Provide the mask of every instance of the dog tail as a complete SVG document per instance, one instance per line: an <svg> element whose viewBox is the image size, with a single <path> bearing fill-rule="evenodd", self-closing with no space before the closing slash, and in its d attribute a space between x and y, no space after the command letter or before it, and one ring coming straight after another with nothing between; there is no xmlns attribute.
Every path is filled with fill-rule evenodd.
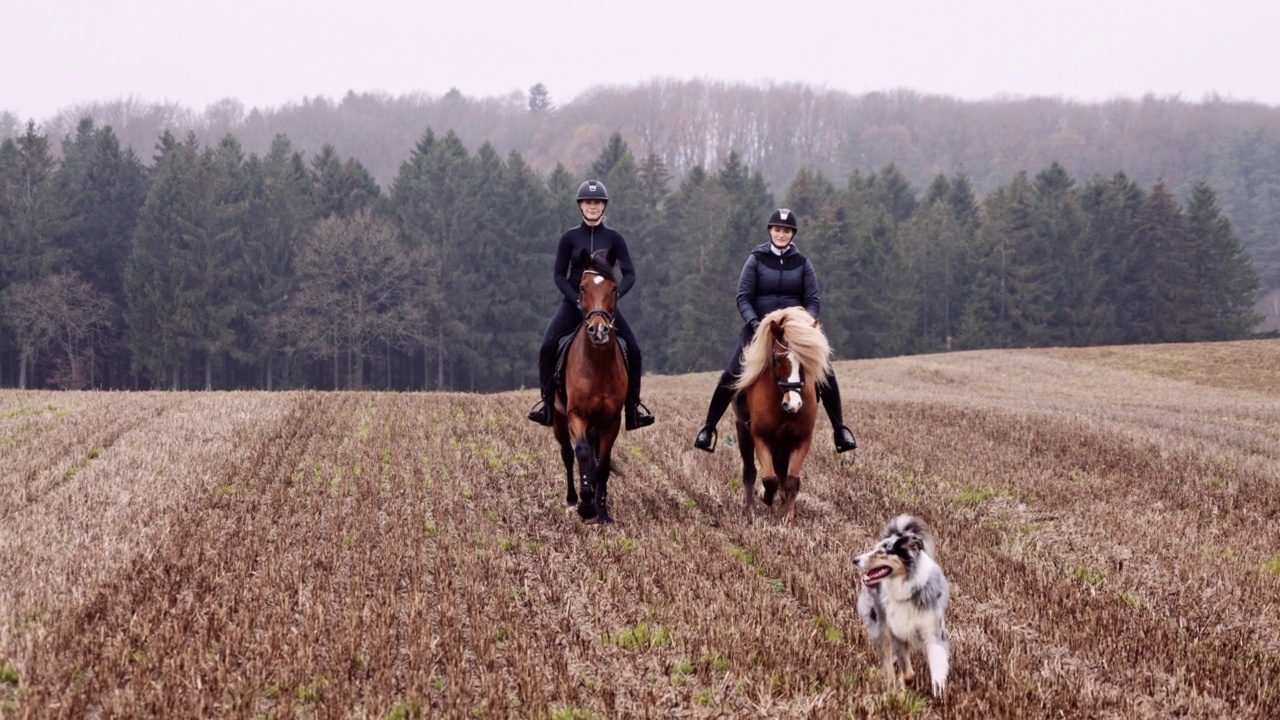
<svg viewBox="0 0 1280 720"><path fill-rule="evenodd" d="M926 553L933 558L937 558L932 534L925 522L919 518L908 514L901 514L888 522L882 533L883 538L894 534L903 535L913 535L920 538Z"/></svg>

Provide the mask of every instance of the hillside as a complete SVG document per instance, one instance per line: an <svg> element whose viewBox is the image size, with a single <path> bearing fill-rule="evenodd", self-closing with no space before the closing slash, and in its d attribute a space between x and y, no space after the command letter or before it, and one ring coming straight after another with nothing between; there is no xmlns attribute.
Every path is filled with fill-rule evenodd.
<svg viewBox="0 0 1280 720"><path fill-rule="evenodd" d="M549 431L522 420L533 392L486 395L403 393L76 393L0 391L0 716L53 717L887 717L1264 717L1280 699L1280 340L1236 343L954 353L838 363L847 415L862 447L836 457L825 418L800 491L796 526L740 515L737 453L725 443L710 457L690 448L714 381L713 373L650 378L645 393L659 424L621 439L612 491L616 526L585 526L563 511L564 475ZM952 688L945 707L919 682L904 695L885 692L854 607L857 583L849 560L898 512L914 512L932 524L951 587Z"/></svg>

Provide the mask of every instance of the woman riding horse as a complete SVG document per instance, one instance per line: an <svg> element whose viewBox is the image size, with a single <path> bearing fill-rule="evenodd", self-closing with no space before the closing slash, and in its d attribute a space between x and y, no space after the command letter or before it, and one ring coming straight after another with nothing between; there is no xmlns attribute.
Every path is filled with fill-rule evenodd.
<svg viewBox="0 0 1280 720"><path fill-rule="evenodd" d="M616 333L617 284L612 269L614 257L612 252L589 256L584 249L577 258L583 269L580 282L580 305L584 318L569 346L565 360L563 406L557 406L554 418L554 434L561 447L567 482L566 502L583 520L604 523L613 522L608 510L608 482L611 469L611 453L620 429L622 412L627 393L627 368ZM576 461L580 491L574 489L574 469Z"/></svg>
<svg viewBox="0 0 1280 720"><path fill-rule="evenodd" d="M583 314L579 306L579 285L584 268L580 259L584 250L589 257L598 252L613 253L622 275L616 291L620 300L636 282L635 270L624 237L604 224L604 213L609 197L604 184L596 179L582 182L578 190L577 200L582 219L580 224L564 232L560 239L554 266L554 280L563 297L544 333L538 359L541 401L528 415L529 420L551 427L553 420L554 389L553 377L559 338L572 332L583 322ZM631 431L651 425L655 420L640 401L641 371L641 350L631 329L619 310L614 312L614 325L619 337L626 342L626 358L629 380L624 416L626 430Z"/></svg>
<svg viewBox="0 0 1280 720"><path fill-rule="evenodd" d="M718 381L709 405L704 426L699 432L693 446L707 452L714 452L717 424L733 400L735 379L742 373L741 357L743 348L750 342L763 316L776 309L801 306L814 318L818 317L820 306L819 286L812 263L798 251L793 241L799 227L793 211L782 207L773 212L767 225L771 241L755 248L749 256L741 272L737 297L738 309L745 323L730 362ZM833 370L822 382L819 396L834 429L834 443L838 454L858 447L853 434L843 421L840 392Z"/></svg>
<svg viewBox="0 0 1280 720"><path fill-rule="evenodd" d="M816 319L801 307L789 307L776 310L764 316L756 333L743 352L743 372L734 384L737 438L743 463L742 475L744 510L750 517L755 496L754 485L758 471L763 474L764 503L771 506L776 493L781 489L783 522L788 524L794 520L796 498L800 489L803 466L811 447L820 384L831 376L829 344Z"/></svg>

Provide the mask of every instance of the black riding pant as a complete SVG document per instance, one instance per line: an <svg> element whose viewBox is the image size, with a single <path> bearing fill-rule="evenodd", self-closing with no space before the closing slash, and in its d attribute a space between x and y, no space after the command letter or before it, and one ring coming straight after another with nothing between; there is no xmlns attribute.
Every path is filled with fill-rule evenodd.
<svg viewBox="0 0 1280 720"><path fill-rule="evenodd" d="M554 371L559 338L575 331L583 321L583 316L577 305L563 299L545 330L539 353L539 381L545 395L550 385ZM638 400L640 392L641 360L641 350L630 327L620 310L616 308L614 314L614 330L620 338L626 342L627 348L626 356L629 376L628 393L628 402L633 403Z"/></svg>

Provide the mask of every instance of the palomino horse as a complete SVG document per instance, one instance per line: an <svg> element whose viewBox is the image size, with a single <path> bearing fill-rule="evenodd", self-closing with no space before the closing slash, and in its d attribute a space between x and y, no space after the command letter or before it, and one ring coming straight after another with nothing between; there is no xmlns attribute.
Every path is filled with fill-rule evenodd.
<svg viewBox="0 0 1280 720"><path fill-rule="evenodd" d="M830 346L816 319L801 306L774 310L763 318L752 340L743 351L743 371L734 386L738 393L735 399L736 428L743 465L744 512L750 517L755 496L754 485L757 474L756 460L763 472L764 504L772 505L781 480L783 521L790 524L794 518L794 503L799 491L801 469L810 449L817 411L817 384L824 381L830 368Z"/></svg>
<svg viewBox="0 0 1280 720"><path fill-rule="evenodd" d="M612 448L619 433L628 384L628 376L624 355L613 327L617 296L617 283L612 268L615 258L611 250L603 259L590 255L583 249L579 260L584 269L580 284L579 306L585 319L569 345L565 362L563 394L555 399L554 434L560 444L567 477L566 503L584 520L611 523L607 502ZM574 491L574 460L578 467L579 490Z"/></svg>

